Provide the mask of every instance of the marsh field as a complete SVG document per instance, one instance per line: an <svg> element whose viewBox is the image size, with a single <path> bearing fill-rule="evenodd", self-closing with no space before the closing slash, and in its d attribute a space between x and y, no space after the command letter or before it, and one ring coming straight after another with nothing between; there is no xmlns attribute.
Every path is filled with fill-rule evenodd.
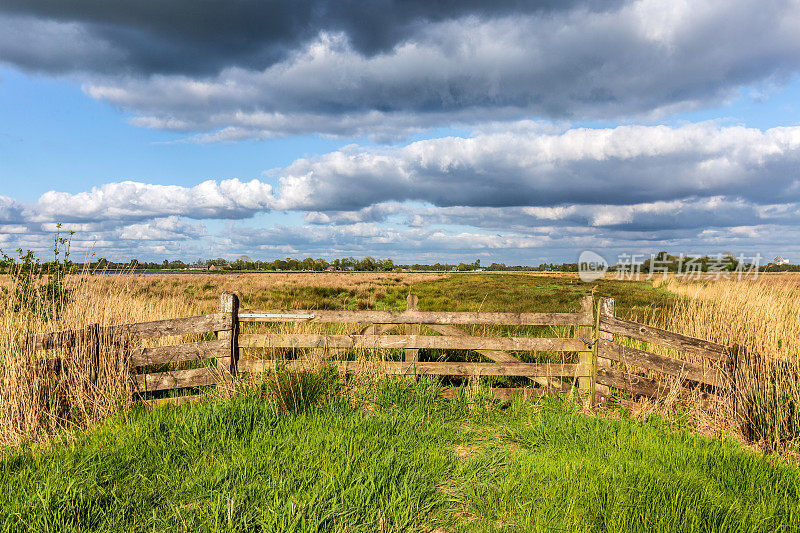
<svg viewBox="0 0 800 533"><path fill-rule="evenodd" d="M800 423L797 371L800 352L800 275L764 275L753 281L660 279L633 281L608 278L587 284L564 274L325 273L305 274L71 276L65 282L70 291L58 316L30 316L15 303L14 281L0 279L5 305L2 311L2 461L0 465L0 528L9 531L672 531L795 531L800 529L800 472L797 457ZM761 433L744 438L721 409L709 411L670 397L663 401L637 400L592 409L578 398L518 399L503 405L486 393L492 383L473 380L457 384L454 398L442 398L442 380L334 374L325 370L306 374L307 398L287 409L271 386L243 383L223 394L211 390L198 404L150 408L123 398L124 374L108 371L100 391L76 383L65 407L48 404L44 377L21 374L20 355L11 348L22 331L35 332L145 321L215 312L222 291L238 291L246 308L403 310L409 293L418 295L421 310L577 312L582 295L615 297L617 315L723 344L744 346L776 364L755 377L771 385L754 409ZM422 360L446 356L422 351Z"/></svg>

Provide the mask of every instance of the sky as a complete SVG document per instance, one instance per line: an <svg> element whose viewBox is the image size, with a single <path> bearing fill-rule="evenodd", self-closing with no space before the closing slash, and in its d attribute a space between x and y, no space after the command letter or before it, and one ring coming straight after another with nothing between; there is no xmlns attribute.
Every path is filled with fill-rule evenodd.
<svg viewBox="0 0 800 533"><path fill-rule="evenodd" d="M287 257L390 257L397 262L471 262L537 265L543 262L574 262L582 250L598 251L612 263L621 254L682 253L782 257L800 263L800 0L722 1L404 1L184 0L117 3L100 0L0 0L0 250L9 253L21 247L51 257L54 231L72 231L72 259L104 257L113 261L250 257L269 260Z"/></svg>

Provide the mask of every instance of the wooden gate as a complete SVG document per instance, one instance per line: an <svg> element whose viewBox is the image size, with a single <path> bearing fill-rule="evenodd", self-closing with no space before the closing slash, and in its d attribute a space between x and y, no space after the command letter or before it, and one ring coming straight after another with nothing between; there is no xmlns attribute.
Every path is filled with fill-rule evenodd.
<svg viewBox="0 0 800 533"><path fill-rule="evenodd" d="M687 394L684 385L704 385L712 391L728 388L729 350L726 346L623 319L615 316L615 300L610 298L601 298L598 306L596 388L596 400L601 401L609 395L612 389L626 391L635 396L645 396L653 398L663 398L676 387L679 394ZM667 355L654 353L654 348L671 354ZM642 375L643 370L652 377Z"/></svg>
<svg viewBox="0 0 800 533"><path fill-rule="evenodd" d="M579 334L591 337L592 303L590 296L582 299L580 313L512 313L420 311L416 295L409 295L406 311L280 310L241 309L237 317L239 323L283 323L300 322L349 325L354 332L348 334L286 333L238 334L238 348L240 353L256 347L273 353L279 349L311 350L314 354L287 361L272 357L240 356L236 364L236 371L255 374L274 369L277 365L301 369L320 360L342 372L364 371L365 360L340 360L335 356L354 350L370 353L389 350L402 351L402 361L390 357L368 358L374 369L382 374L472 376L521 376L531 378L541 389L525 388L497 393L503 398L518 393L564 392L572 389L576 378L581 387L589 390L592 384L592 348ZM571 328L578 334L568 337L518 336L473 336L461 328L471 325L496 326L553 326ZM420 349L429 350L467 350L476 352L491 362L459 362L419 361ZM514 353L550 352L574 354L575 363L526 363Z"/></svg>
<svg viewBox="0 0 800 533"><path fill-rule="evenodd" d="M601 298L595 316L591 297L582 297L578 313L450 312L419 310L417 296L409 295L405 311L293 310L239 309L239 299L236 293L221 294L219 312L215 314L106 327L94 325L78 331L66 331L28 337L25 347L40 350L91 344L99 361L103 341L129 344L132 392L157 403L164 401L176 403L197 398L196 394L153 401L150 394L177 389L190 390L230 382L233 376L252 376L281 367L299 369L322 363L344 372L363 371L367 363L380 374L458 376L519 376L530 379L531 386L493 389L496 396L506 399L518 394L536 395L566 393L577 389L601 402L616 390L635 396L663 397L677 385L693 384L712 392L729 388L730 350L725 346L616 317L613 299ZM480 354L481 362L421 361L419 350L460 350ZM141 340L192 335L201 339L160 346L135 348ZM60 372L61 365L58 357L38 361L49 372ZM323 331L298 332L297 323L310 323ZM561 362L534 362L543 354L560 356ZM477 326L495 330L490 334L473 334L466 329ZM542 327L532 333L530 326L550 327L543 336ZM253 332L259 324L269 331ZM342 331L332 333L324 330L337 327Z"/></svg>

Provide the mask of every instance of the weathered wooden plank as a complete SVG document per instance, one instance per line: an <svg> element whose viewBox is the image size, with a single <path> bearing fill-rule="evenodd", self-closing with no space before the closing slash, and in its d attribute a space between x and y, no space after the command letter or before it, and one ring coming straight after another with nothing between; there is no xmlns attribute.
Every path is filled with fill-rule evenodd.
<svg viewBox="0 0 800 533"><path fill-rule="evenodd" d="M612 316L600 316L600 329L606 332L626 336L634 339L683 351L718 361L727 361L726 347L716 343L676 333Z"/></svg>
<svg viewBox="0 0 800 533"><path fill-rule="evenodd" d="M595 354L592 348L592 337L593 331L591 326L581 326L577 328L577 336L581 338L587 346L585 351L582 351L579 355L579 362L587 367L593 368L595 365ZM594 388L595 386L594 377L591 373L590 375L579 379L579 389L591 399L592 403L594 400ZM581 310L582 314L591 316L592 312L593 300L592 296L585 296L581 298Z"/></svg>
<svg viewBox="0 0 800 533"><path fill-rule="evenodd" d="M522 361L508 352L497 350L475 350L479 353L492 360L499 363L510 363L514 362L518 363L522 363ZM472 337L456 326L450 325L434 325L433 324L425 326L445 336L458 337Z"/></svg>
<svg viewBox="0 0 800 533"><path fill-rule="evenodd" d="M376 335L385 334L398 327L398 324L371 324L360 328L358 335ZM325 348L315 348L312 352L310 359L319 361L322 360L327 360L333 357L338 353L348 351L341 348L337 349L333 348L329 349Z"/></svg>
<svg viewBox="0 0 800 533"><path fill-rule="evenodd" d="M115 337L124 337L130 340L216 331L230 329L230 325L226 322L224 314L213 314L129 324L102 327L98 330L102 341L113 341ZM86 340L88 333L84 330L66 330L49 333L32 335L22 341L35 350L52 349L62 346L73 346Z"/></svg>
<svg viewBox="0 0 800 533"><path fill-rule="evenodd" d="M168 398L161 398L146 400L144 403L152 407L159 407L167 405L172 405L176 406L188 403L194 403L203 399L206 395L200 394L196 395L190 395Z"/></svg>
<svg viewBox="0 0 800 533"><path fill-rule="evenodd" d="M221 381L220 370L215 367L204 367L202 368L179 370L157 373L144 374L133 376L135 385L140 392L144 392L210 385L216 384Z"/></svg>
<svg viewBox="0 0 800 533"><path fill-rule="evenodd" d="M406 348L404 351L404 360L407 362L415 362L419 360L419 350L415 348ZM418 297L414 294L410 293L407 297L407 306L406 311L410 312L417 311ZM411 335L420 335L421 332L421 328L419 324L412 324L407 327L407 333Z"/></svg>
<svg viewBox="0 0 800 533"><path fill-rule="evenodd" d="M239 299L237 294L230 292L224 292L220 294L219 303L219 312L226 317L227 329L218 331L217 336L218 340L227 342L227 354L218 359L218 366L221 371L234 375L237 373L238 352L238 319Z"/></svg>
<svg viewBox="0 0 800 533"><path fill-rule="evenodd" d="M209 332L230 330L230 319L223 313L213 314L140 323L115 326L109 328L116 334L126 334L133 338L141 339Z"/></svg>
<svg viewBox="0 0 800 533"><path fill-rule="evenodd" d="M269 314L278 315L282 314L313 315L313 318L297 320L304 321L331 323L418 324L449 324L540 325L592 325L591 316L587 316L583 313L501 313L479 312L447 312L411 310L407 311L358 311L336 310L264 310L242 309L240 321L258 322L295 321L290 319L275 317L248 317L247 314Z"/></svg>
<svg viewBox="0 0 800 533"><path fill-rule="evenodd" d="M529 377L546 376L563 376L576 377L584 375L590 371L576 364L517 363L479 363L457 362L417 362L413 363L399 362L380 362L377 367L387 374L414 375L427 375L504 376L525 376ZM336 365L340 371L355 371L364 369L364 362L358 361L336 361Z"/></svg>
<svg viewBox="0 0 800 533"><path fill-rule="evenodd" d="M159 364L173 363L185 361L229 356L230 342L227 338L222 340L206 341L167 346L139 349L133 352L131 359L131 366L141 366Z"/></svg>
<svg viewBox="0 0 800 533"><path fill-rule="evenodd" d="M492 388L489 392L495 398L503 402L512 400L517 397L542 397L556 395L563 395L565 392L549 390L545 388L523 387L515 388ZM449 399L455 398L458 393L458 389L449 387L442 390L442 397Z"/></svg>
<svg viewBox="0 0 800 533"><path fill-rule="evenodd" d="M73 346L82 341L85 334L83 330L64 330L50 333L38 334L29 336L22 341L22 346L27 349L37 350L56 349L54 348Z"/></svg>
<svg viewBox="0 0 800 533"><path fill-rule="evenodd" d="M522 363L522 361L506 351L494 350L475 350L480 354L498 363ZM451 336L468 336L468 334L457 326L449 325L427 325L426 327L444 335ZM565 386L562 381L556 378L540 377L533 377L532 380L545 387L549 387L558 390L562 390Z"/></svg>
<svg viewBox="0 0 800 533"><path fill-rule="evenodd" d="M63 360L59 355L55 357L51 357L29 360L29 363L32 367L34 373L47 374L57 375L67 370Z"/></svg>
<svg viewBox="0 0 800 533"><path fill-rule="evenodd" d="M611 387L628 391L634 394L654 398L661 398L667 395L671 389L670 385L664 382L658 381L612 369L610 368L601 367L597 369L596 382Z"/></svg>
<svg viewBox="0 0 800 533"><path fill-rule="evenodd" d="M411 335L390 335L386 336L302 334L242 334L239 340L239 347L295 348L402 349L408 348L437 349L530 351L584 351L588 349L580 339L560 338L516 337L433 336Z"/></svg>
<svg viewBox="0 0 800 533"><path fill-rule="evenodd" d="M599 323L601 316L615 316L615 301L613 298L601 297L598 303L597 321L595 325L595 331L598 339L603 339L609 341L613 341L613 334L608 333L600 330ZM595 403L600 402L609 395L609 387L595 382ZM596 368L611 368L611 361L599 354L599 343L595 345L596 355Z"/></svg>
<svg viewBox="0 0 800 533"><path fill-rule="evenodd" d="M598 347L600 356L616 361L663 373L720 388L725 386L724 380L717 369L706 367L634 348L620 345L600 338Z"/></svg>
<svg viewBox="0 0 800 533"><path fill-rule="evenodd" d="M342 372L361 372L373 370L384 374L407 375L442 375L487 376L492 375L501 376L565 376L576 377L591 371L576 364L514 363L479 363L457 362L409 362L387 361L329 361L324 364L333 367ZM301 370L310 368L308 361L285 361L265 360L254 357L240 357L239 371L257 373L274 369L279 365L290 370Z"/></svg>

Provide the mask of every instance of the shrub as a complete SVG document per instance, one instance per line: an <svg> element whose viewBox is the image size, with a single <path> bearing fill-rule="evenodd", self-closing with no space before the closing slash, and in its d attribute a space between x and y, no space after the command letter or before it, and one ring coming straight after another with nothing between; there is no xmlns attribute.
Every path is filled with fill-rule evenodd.
<svg viewBox="0 0 800 533"><path fill-rule="evenodd" d="M52 262L42 264L31 249L24 253L22 249L17 249L18 259L3 253L0 262L11 278L11 297L14 312L24 312L31 316L43 319L58 319L72 291L65 284L65 278L71 267L69 261L69 250L70 240L56 233L54 240L54 258Z"/></svg>

